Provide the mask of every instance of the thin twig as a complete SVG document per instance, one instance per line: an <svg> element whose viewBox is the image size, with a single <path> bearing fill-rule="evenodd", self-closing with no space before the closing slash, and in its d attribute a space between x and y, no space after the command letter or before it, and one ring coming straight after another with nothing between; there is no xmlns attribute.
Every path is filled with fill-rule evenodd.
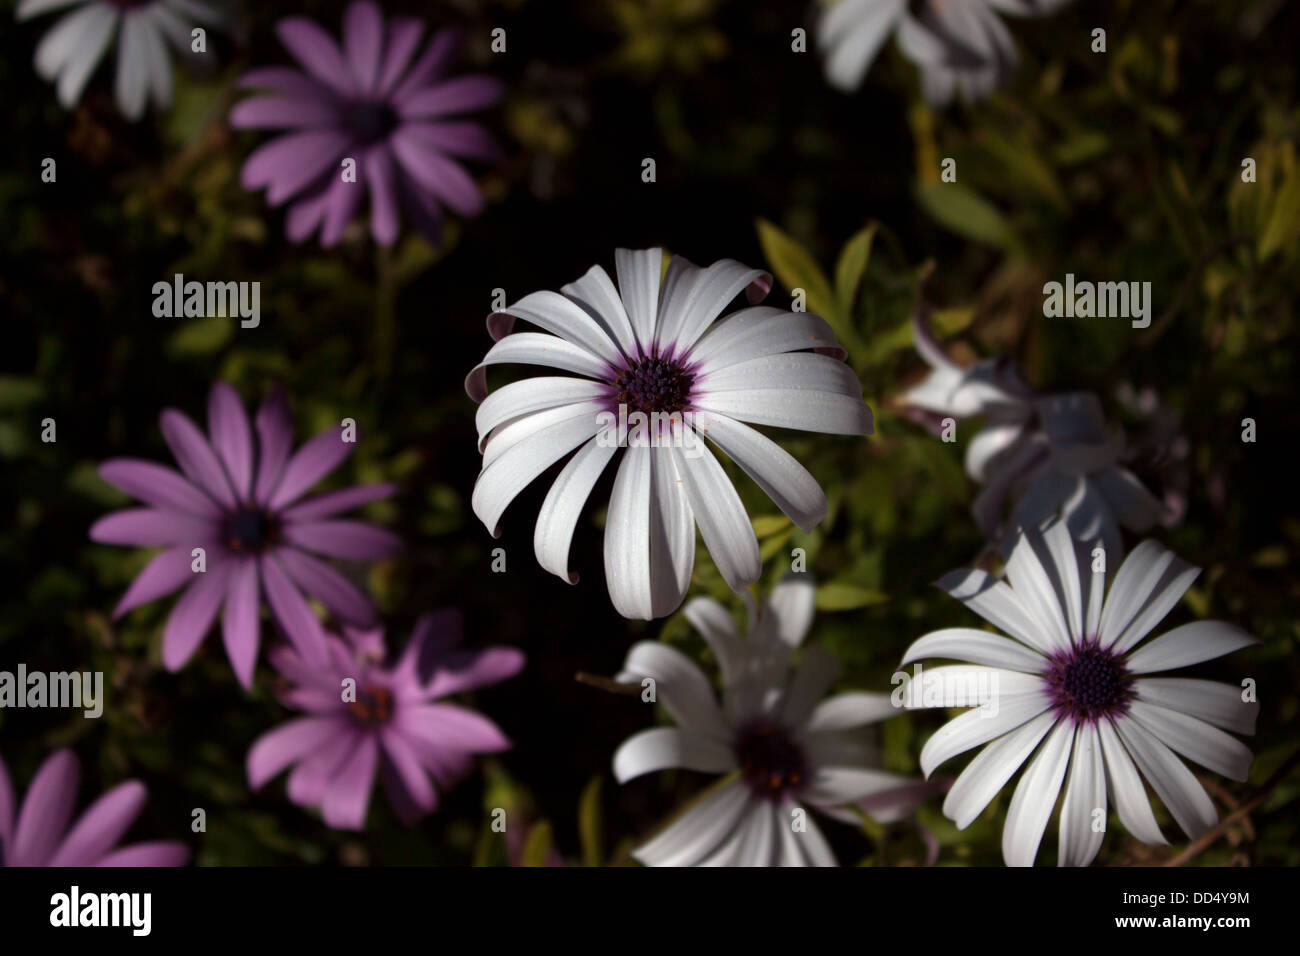
<svg viewBox="0 0 1300 956"><path fill-rule="evenodd" d="M643 691L642 683L623 683L604 677L579 671L575 675L576 681L613 693L633 696L638 695Z"/></svg>

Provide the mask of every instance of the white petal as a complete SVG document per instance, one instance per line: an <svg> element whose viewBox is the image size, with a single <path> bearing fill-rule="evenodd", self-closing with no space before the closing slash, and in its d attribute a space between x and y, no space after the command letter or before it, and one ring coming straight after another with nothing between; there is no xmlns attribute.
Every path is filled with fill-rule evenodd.
<svg viewBox="0 0 1300 956"><path fill-rule="evenodd" d="M1131 701L1128 713L1130 717L1168 747L1198 764L1234 780L1243 781L1247 779L1253 755L1245 745L1225 732L1195 717L1139 701Z"/></svg>
<svg viewBox="0 0 1300 956"><path fill-rule="evenodd" d="M72 5L86 2L86 0L22 0L15 13L15 17L18 21L22 22L40 15L46 13Z"/></svg>
<svg viewBox="0 0 1300 956"><path fill-rule="evenodd" d="M135 121L141 118L146 105L149 81L144 32L147 30L144 18L127 13L122 19L121 36L118 49L115 89L116 102L121 112L128 120Z"/></svg>
<svg viewBox="0 0 1300 956"><path fill-rule="evenodd" d="M1044 654L1054 652L1054 646L1041 632L1041 627L1033 616L1028 613L1020 596L1009 586L983 571L967 568L953 571L939 579L934 585L963 603L993 625L1024 644Z"/></svg>
<svg viewBox="0 0 1300 956"><path fill-rule="evenodd" d="M640 732L623 743L616 752L613 761L614 773L620 784L647 773L665 769L678 768L717 773L728 771L734 767L734 760L730 751L718 742L673 727L660 727Z"/></svg>
<svg viewBox="0 0 1300 956"><path fill-rule="evenodd" d="M716 393L757 388L824 391L860 399L862 395L861 383L852 368L843 362L831 357L810 352L788 352L772 355L765 355L697 376L695 383L698 394L709 395Z"/></svg>
<svg viewBox="0 0 1300 956"><path fill-rule="evenodd" d="M1259 642L1239 627L1221 621L1198 621L1178 627L1148 642L1131 653L1124 663L1131 672L1139 674L1170 670L1187 666L1224 655Z"/></svg>
<svg viewBox="0 0 1300 956"><path fill-rule="evenodd" d="M566 376L544 376L524 379L507 384L488 395L478 407L475 418L481 453L491 431L505 423L522 416L546 409L580 402L595 401L608 395L610 387L603 383Z"/></svg>
<svg viewBox="0 0 1300 956"><path fill-rule="evenodd" d="M847 28L831 17L838 8L833 8L826 14L819 32L823 45L834 44L825 62L825 72L828 82L842 90L852 90L860 84L882 46L896 28L906 5L904 0L880 0L870 5L858 4L854 10L855 18Z"/></svg>
<svg viewBox="0 0 1300 956"><path fill-rule="evenodd" d="M826 391L754 388L702 394L695 401L697 408L744 421L771 426L829 434L868 435L873 433L873 418L871 409L860 398Z"/></svg>
<svg viewBox="0 0 1300 956"><path fill-rule="evenodd" d="M1191 565L1174 556L1173 560L1150 588L1144 590L1148 596L1142 609L1131 621L1110 647L1115 654L1123 654L1148 635L1178 603L1200 573L1200 568Z"/></svg>
<svg viewBox="0 0 1300 956"><path fill-rule="evenodd" d="M1212 828L1217 821L1217 813L1208 795L1192 773L1174 753L1135 721L1121 717L1112 723L1130 755L1179 825L1191 839L1196 839Z"/></svg>
<svg viewBox="0 0 1300 956"><path fill-rule="evenodd" d="M839 662L835 656L819 645L813 645L806 650L782 702L781 717L788 725L798 727L805 725L811 716L818 702L822 699L833 684L839 673Z"/></svg>
<svg viewBox="0 0 1300 956"><path fill-rule="evenodd" d="M846 730L876 723L894 716L902 711L893 704L891 695L865 692L846 692L829 697L818 703L805 728L811 733Z"/></svg>
<svg viewBox="0 0 1300 956"><path fill-rule="evenodd" d="M705 543L719 571L733 591L740 592L758 580L762 569L758 545L752 524L732 483L716 459L700 441L689 455L674 446L668 449L683 481L686 496Z"/></svg>
<svg viewBox="0 0 1300 956"><path fill-rule="evenodd" d="M949 759L1005 734L1046 712L1050 702L1043 692L1028 693L998 695L996 708L975 707L947 722L929 738L920 755L920 766L928 779L938 767Z"/></svg>
<svg viewBox="0 0 1300 956"><path fill-rule="evenodd" d="M761 802L752 809L747 819L741 840L741 852L733 865L745 867L766 867L772 865L778 846L779 836L777 828L780 822L775 818L775 809L772 805Z"/></svg>
<svg viewBox="0 0 1300 956"><path fill-rule="evenodd" d="M643 250L618 249L615 254L619 290L636 339L643 353L650 353L653 341L658 310L658 299L662 273L662 250L658 248Z"/></svg>
<svg viewBox="0 0 1300 956"><path fill-rule="evenodd" d="M538 291L525 296L514 304L488 317L489 332L495 340L500 340L510 332L516 318L525 320L570 342L610 364L619 364L622 356L606 331L578 304L553 291Z"/></svg>
<svg viewBox="0 0 1300 956"><path fill-rule="evenodd" d="M750 807L750 797L747 787L737 782L723 787L692 808L633 852L633 856L647 866L694 866L731 837Z"/></svg>
<svg viewBox="0 0 1300 956"><path fill-rule="evenodd" d="M684 491L681 477L670 454L665 449L654 449L651 456L652 468L652 486L650 525L650 542L652 599L652 612L655 617L666 616L680 607L688 589L693 572L696 547L695 520Z"/></svg>
<svg viewBox="0 0 1300 956"><path fill-rule="evenodd" d="M1034 548L1035 533L1021 534L1006 563L1006 575L1014 592L1019 596L1021 605L1041 624L1039 629L1055 651L1066 651L1072 646L1071 636L1067 630L1061 596Z"/></svg>
<svg viewBox="0 0 1300 956"><path fill-rule="evenodd" d="M1131 471L1122 467L1114 467L1105 470L1095 477L1099 491L1105 498L1109 506L1123 526L1136 533L1141 533L1148 530L1165 516L1165 508L1161 501L1152 494Z"/></svg>
<svg viewBox="0 0 1300 956"><path fill-rule="evenodd" d="M608 590L615 609L624 617L647 620L653 619L653 603L650 555L650 497L652 493L651 448L645 445L636 445L628 448L617 472L608 507L604 537L604 563Z"/></svg>
<svg viewBox="0 0 1300 956"><path fill-rule="evenodd" d="M825 517L827 506L825 495L815 478L792 456L777 444L749 426L724 416L701 412L696 415L694 423L697 433L708 437L752 479L793 522L805 532L809 532Z"/></svg>
<svg viewBox="0 0 1300 956"><path fill-rule="evenodd" d="M706 375L719 369L760 356L803 350L813 350L842 360L846 355L826 320L811 313L795 313L771 307L755 306L732 313L716 324L690 349L689 359L698 365L697 373Z"/></svg>
<svg viewBox="0 0 1300 956"><path fill-rule="evenodd" d="M720 260L702 270L680 256L674 256L669 263L660 294L655 342L660 351L680 355L688 351L728 304L744 289L753 303L770 289L772 278L768 273L748 267L733 260Z"/></svg>
<svg viewBox="0 0 1300 956"><path fill-rule="evenodd" d="M92 3L66 16L47 33L37 48L35 58L37 71L48 81L58 74L57 95L61 104L68 110L75 105L112 39L119 15L112 7L101 3Z"/></svg>
<svg viewBox="0 0 1300 956"><path fill-rule="evenodd" d="M1084 630L1084 595L1080 569L1080 555L1075 541L1064 522L1056 522L1043 533L1042 542L1050 557L1050 562L1044 562L1044 567L1050 571L1058 603L1064 612L1068 635L1073 642L1087 636Z"/></svg>
<svg viewBox="0 0 1300 956"><path fill-rule="evenodd" d="M717 659L724 686L730 684L739 675L742 652L739 633L730 614L724 606L712 598L698 597L687 603L683 611L684 616L701 634Z"/></svg>
<svg viewBox="0 0 1300 956"><path fill-rule="evenodd" d="M482 470L486 471L506 452L543 431L581 418L591 422L593 432L600 433L601 416L608 406L602 401L564 405L517 417L499 426L490 433L482 446Z"/></svg>
<svg viewBox="0 0 1300 956"><path fill-rule="evenodd" d="M964 707L979 706L1007 695L1035 694L1044 687L1041 676L977 665L959 664L917 668L899 692L904 707L911 709L937 707ZM896 675L893 682L898 683L900 679Z"/></svg>
<svg viewBox="0 0 1300 956"><path fill-rule="evenodd" d="M1144 786L1131 757L1116 733L1110 719L1103 719L1096 725L1105 761L1108 788L1121 822L1134 837L1149 845L1166 845L1167 843L1158 826Z"/></svg>
<svg viewBox="0 0 1300 956"><path fill-rule="evenodd" d="M1048 820L1055 807L1068 764L1074 738L1074 729L1067 721L1061 721L1048 737L1021 778L1011 801L1004 826L1002 844L1004 858L1008 866L1032 866Z"/></svg>
<svg viewBox="0 0 1300 956"><path fill-rule="evenodd" d="M551 487L539 511L534 537L535 553L540 566L575 585L579 576L568 569L569 550L578 519L594 485L618 449L611 444L602 444L599 435L590 439L565 465Z"/></svg>
<svg viewBox="0 0 1300 956"><path fill-rule="evenodd" d="M932 632L916 640L908 647L902 660L903 665L925 658L947 658L1032 674L1040 673L1046 666L1046 660L1042 655L1020 643L990 632L968 628L947 628Z"/></svg>
<svg viewBox="0 0 1300 956"><path fill-rule="evenodd" d="M1069 776L1061 809L1059 831L1058 864L1062 866L1086 866L1096 857L1104 838L1107 807L1106 792L1106 778L1102 750L1095 724L1085 723L1078 727L1070 760ZM1096 830L1093 825L1098 809L1101 813L1102 829Z"/></svg>
<svg viewBox="0 0 1300 956"><path fill-rule="evenodd" d="M762 617L757 626L789 648L797 648L802 644L810 629L815 615L816 589L813 576L796 573L788 576L775 586L762 609Z"/></svg>
<svg viewBox="0 0 1300 956"><path fill-rule="evenodd" d="M479 365L466 376L465 388L472 400L482 402L488 393L486 386L486 366L491 364L514 363L547 366L598 378L603 377L609 366L590 351L555 335L532 332L518 332L506 336L493 346Z"/></svg>
<svg viewBox="0 0 1300 956"><path fill-rule="evenodd" d="M1053 714L1045 713L985 747L958 777L945 798L942 811L962 830L969 826L1028 757L1056 720Z"/></svg>
<svg viewBox="0 0 1300 956"><path fill-rule="evenodd" d="M583 277L562 287L562 294L574 300L590 314L627 356L635 356L637 351L633 328L618 292L608 274L600 265L594 265Z"/></svg>
<svg viewBox="0 0 1300 956"><path fill-rule="evenodd" d="M579 405L571 407L570 417L536 431L499 454L480 473L474 487L471 502L474 512L494 536L499 535L499 520L510 502L541 473L596 432L595 409Z"/></svg>
<svg viewBox="0 0 1300 956"><path fill-rule="evenodd" d="M1242 734L1253 735L1259 710L1258 701L1242 701L1242 687L1229 684L1192 678L1145 678L1135 681L1136 695L1138 699L1199 718L1213 725Z"/></svg>
<svg viewBox="0 0 1300 956"><path fill-rule="evenodd" d="M813 781L804 795L809 802L828 807L840 807L901 786L908 782L907 778L901 775L878 770L853 767L821 767L816 771Z"/></svg>
<svg viewBox="0 0 1300 956"><path fill-rule="evenodd" d="M156 106L163 109L170 105L172 89L172 66L163 35L163 28L156 16L156 9L149 9L140 16L145 22L145 28L141 36L147 60L147 77L152 98Z"/></svg>
<svg viewBox="0 0 1300 956"><path fill-rule="evenodd" d="M1127 557L1116 573L1102 612L1099 637L1103 647L1110 647L1138 613L1149 596L1151 589L1174 560L1174 554L1155 541L1148 539L1139 543ZM1113 561L1113 556L1108 553L1107 557Z"/></svg>
<svg viewBox="0 0 1300 956"><path fill-rule="evenodd" d="M791 810L804 808L787 806L781 807L783 820L779 820L783 832L789 832L798 846L805 865L816 867L834 867L838 865L833 853L812 817L804 811L804 830L794 832L792 824L793 818Z"/></svg>
<svg viewBox="0 0 1300 956"><path fill-rule="evenodd" d="M623 673L652 678L655 682L656 698L681 726L697 736L704 736L726 744L732 737L731 731L724 723L711 686L701 671L690 659L674 648L657 641L641 641L632 647L623 666Z"/></svg>
<svg viewBox="0 0 1300 956"><path fill-rule="evenodd" d="M1012 450L1025 434L1025 424L1016 422L1008 424L990 424L978 431L967 446L964 458L965 469L974 481L981 484L987 483L999 456ZM914 401L910 404L920 404Z"/></svg>

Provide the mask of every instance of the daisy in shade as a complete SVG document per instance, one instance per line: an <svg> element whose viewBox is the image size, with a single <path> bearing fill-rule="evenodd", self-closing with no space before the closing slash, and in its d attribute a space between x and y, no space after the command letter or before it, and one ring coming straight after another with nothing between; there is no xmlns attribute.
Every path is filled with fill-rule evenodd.
<svg viewBox="0 0 1300 956"><path fill-rule="evenodd" d="M728 259L701 269L678 255L662 273L662 249L616 251L618 288L599 264L560 292L535 292L488 318L488 331L497 342L465 381L470 397L481 403L476 419L483 465L472 496L472 509L495 537L508 504L542 472L576 449L553 483L539 514L533 544L540 565L572 583L567 554L579 514L599 476L621 448L626 448L615 477L604 536L605 575L613 605L624 617L649 619L669 614L681 605L693 570L696 524L723 578L739 593L760 575L759 551L751 522L729 477L702 439L706 437L754 480L795 524L808 531L824 517L828 503L817 481L789 453L744 422L836 434L864 435L872 432L872 413L829 325L817 315L756 306L718 317L742 290L751 304L761 300L772 284L770 275ZM485 367L497 363L532 364L576 374L532 377L487 393ZM544 330L511 333L517 319Z"/></svg>
<svg viewBox="0 0 1300 956"><path fill-rule="evenodd" d="M825 71L828 82L843 90L857 89L889 36L896 36L900 51L921 70L922 90L928 102L935 107L946 105L956 96L967 102L985 97L1011 74L1018 62L1014 42L999 13L1021 16L1046 15L1065 5L1070 0L919 0L838 0L823 6L816 25L816 40L825 57Z"/></svg>
<svg viewBox="0 0 1300 956"><path fill-rule="evenodd" d="M39 867L53 866L172 867L185 865L190 852L181 842L161 841L118 846L119 841L139 815L148 795L142 783L132 780L119 784L92 804L75 822L73 816L80 780L79 762L70 750L62 749L49 756L38 770L20 807L4 761L0 758L0 866Z"/></svg>
<svg viewBox="0 0 1300 956"><path fill-rule="evenodd" d="M327 636L329 656L323 664L305 660L297 650L283 645L272 652L270 660L289 684L279 695L285 706L307 713L258 738L247 756L249 785L256 790L289 767L288 795L296 805L320 808L325 822L336 829L362 829L377 772L381 776L395 812L408 824L437 809L439 791L449 788L472 769L474 754L500 752L510 744L494 723L472 710L442 702L442 698L500 682L517 674L526 663L522 653L512 648L494 647L479 651L458 649L462 631L459 611L442 611L422 618L399 661L387 666L382 632L344 628L345 637Z"/></svg>
<svg viewBox="0 0 1300 956"><path fill-rule="evenodd" d="M56 83L58 100L67 110L73 108L116 34L120 34L115 81L115 99L121 113L132 122L141 119L150 98L159 109L170 105L172 92L172 66L168 43L185 59L201 55L193 52L191 30L196 26L226 27L229 15L222 2L203 0L22 0L15 15L20 22L51 11L77 7L62 17L42 39L35 52L35 68L43 79Z"/></svg>
<svg viewBox="0 0 1300 956"><path fill-rule="evenodd" d="M653 771L676 768L732 775L632 854L642 863L653 866L737 865L748 866L834 866L837 862L815 822L802 809L810 806L852 825L860 821L848 804L882 821L896 819L935 789L924 783L879 770L879 752L862 728L898 713L888 695L853 692L823 698L838 676L838 661L821 647L809 646L795 670L789 664L809 629L815 607L812 581L799 577L777 586L761 609L750 604L748 635L741 637L728 611L716 601L699 597L684 612L707 641L719 665L723 687L720 705L706 676L680 652L659 642L640 642L631 649L619 681L653 680L656 697L678 724L644 731L627 740L614 755L614 772L620 783Z"/></svg>
<svg viewBox="0 0 1300 956"><path fill-rule="evenodd" d="M1099 400L1088 392L1037 395L1024 384L1013 365L1001 358L985 359L965 368L948 358L920 314L913 325L916 347L932 371L901 397L917 420L935 430L946 416L958 420L981 418L984 424L967 447L964 463L969 477L984 486L972 505L974 519L991 541L1002 542L1013 528L1041 526L1061 518L1078 541L1102 541L1111 556L1123 555L1122 527L1139 534L1168 519L1167 509L1123 462L1128 456L1123 430L1109 428Z"/></svg>
<svg viewBox="0 0 1300 956"><path fill-rule="evenodd" d="M1234 780L1245 780L1252 760L1250 750L1226 731L1252 735L1259 705L1243 701L1240 687L1200 679L1150 676L1229 654L1258 641L1235 626L1214 620L1179 626L1153 639L1145 639L1177 603L1200 572L1152 540L1142 541L1125 560L1105 595L1106 572L1059 522L1041 534L1032 531L1019 539L1006 564L1006 583L978 570L964 569L945 576L938 585L1010 636L966 628L950 628L924 635L906 651L903 664L934 657L971 662L924 672L947 690L972 682L993 689L993 704L962 713L935 733L922 750L921 765L927 776L945 760L987 743L955 781L942 808L960 829L968 826L1027 761L1008 810L1001 847L1008 865L1031 865L1061 791L1058 861L1062 865L1088 865L1096 855L1105 834L1093 829L1097 809L1104 817L1109 797L1128 833L1147 844L1165 844L1143 786L1144 777L1189 838L1195 839L1216 825L1217 812L1199 781L1177 755Z"/></svg>
<svg viewBox="0 0 1300 956"><path fill-rule="evenodd" d="M184 413L170 408L161 414L161 430L183 473L142 459L112 459L98 468L102 480L145 503L101 518L90 530L91 539L101 543L165 549L151 560L120 600L113 617L184 588L167 621L162 644L163 663L172 671L180 669L196 651L222 610L224 644L235 674L245 687L251 686L260 640L260 608L263 595L279 625L305 656L322 660L326 654L325 633L304 594L316 598L341 620L363 627L375 624L374 606L351 582L312 553L356 561L374 561L396 554L402 547L394 534L363 522L338 518L341 513L393 494L393 484L357 486L304 499L305 493L346 459L355 447L342 428L330 428L295 451L287 401L279 389L272 390L251 424L238 394L226 383L216 383L209 394L207 437ZM201 573L194 571L194 548L204 548L206 569Z"/></svg>
<svg viewBox="0 0 1300 956"><path fill-rule="evenodd" d="M462 164L464 160L494 161L501 149L486 128L462 116L498 103L504 91L499 80L485 75L449 76L459 40L449 29L434 33L418 56L425 26L418 20L404 17L385 22L377 5L361 0L349 5L344 18L342 47L316 23L296 15L278 21L277 34L301 68L275 67L254 70L243 77L240 86L264 92L233 107L229 118L233 127L279 129L287 131L253 153L244 165L241 182L250 190L266 188L268 202L277 206L293 199L287 219L288 238L299 243L319 230L322 246L335 244L368 195L370 230L378 243L390 246L398 237L402 214L435 243L440 237L444 206L462 216L476 216L484 205L479 189ZM345 177L344 159L354 160L355 177Z"/></svg>

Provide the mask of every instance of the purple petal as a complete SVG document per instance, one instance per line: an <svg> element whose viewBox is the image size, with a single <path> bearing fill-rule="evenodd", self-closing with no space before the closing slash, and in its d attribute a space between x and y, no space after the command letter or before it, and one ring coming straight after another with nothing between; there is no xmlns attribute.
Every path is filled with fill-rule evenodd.
<svg viewBox="0 0 1300 956"><path fill-rule="evenodd" d="M470 753L499 752L510 748L511 743L491 720L473 711L450 704L426 704L406 709L408 716L402 725L403 730L445 748Z"/></svg>
<svg viewBox="0 0 1300 956"><path fill-rule="evenodd" d="M286 525L283 532L285 540L307 550L346 560L375 561L400 553L402 549L401 540L391 532L363 522L351 520L326 520Z"/></svg>
<svg viewBox="0 0 1300 956"><path fill-rule="evenodd" d="M301 806L319 806L323 799L327 786L338 768L348 761L362 739L362 734L352 725L341 730L337 735L295 766L289 777L287 791L291 801Z"/></svg>
<svg viewBox="0 0 1300 956"><path fill-rule="evenodd" d="M259 572L257 560L249 558L240 561L229 577L223 617L223 640L227 655L238 681L246 689L251 688L260 641L260 623Z"/></svg>
<svg viewBox="0 0 1300 956"><path fill-rule="evenodd" d="M229 114L228 121L231 126L240 129L275 128L295 129L337 126L339 119L337 111L327 100L267 96L247 99L234 106Z"/></svg>
<svg viewBox="0 0 1300 956"><path fill-rule="evenodd" d="M174 470L152 462L133 459L112 459L101 464L97 472L105 482L146 503L166 510L179 511L218 519L223 514L215 502Z"/></svg>
<svg viewBox="0 0 1300 956"><path fill-rule="evenodd" d="M285 547L277 550L277 556L284 569L303 591L319 600L333 613L353 625L371 627L378 622L373 604L346 578L334 569L299 550Z"/></svg>
<svg viewBox="0 0 1300 956"><path fill-rule="evenodd" d="M421 91L445 72L452 63L460 44L460 36L455 30L443 29L434 34L422 55L390 97L394 103L400 104L404 99Z"/></svg>
<svg viewBox="0 0 1300 956"><path fill-rule="evenodd" d="M16 802L13 786L3 759L0 757L0 858L4 855L7 848L11 847L12 843L13 830L15 822Z"/></svg>
<svg viewBox="0 0 1300 956"><path fill-rule="evenodd" d="M437 806L437 794L415 751L400 733L390 727L385 728L381 736L385 761L393 770L393 777L389 779L390 793L393 788L400 789L400 797L394 802L407 808L407 818L427 814Z"/></svg>
<svg viewBox="0 0 1300 956"><path fill-rule="evenodd" d="M293 203L286 218L286 235L294 243L304 242L322 223L330 207L331 187L326 187Z"/></svg>
<svg viewBox="0 0 1300 956"><path fill-rule="evenodd" d="M457 608L444 608L422 616L418 621L393 671L395 679L400 684L422 685L448 653L461 642L463 634L463 613Z"/></svg>
<svg viewBox="0 0 1300 956"><path fill-rule="evenodd" d="M353 509L390 496L396 492L396 485L390 482L353 487L309 498L285 510L280 517L287 522L296 522L322 518Z"/></svg>
<svg viewBox="0 0 1300 956"><path fill-rule="evenodd" d="M392 149L403 168L414 181L446 205L464 216L476 216L482 209L482 197L476 184L460 164L429 148L422 139L409 133L403 128L394 133L390 139Z"/></svg>
<svg viewBox="0 0 1300 956"><path fill-rule="evenodd" d="M293 16L281 20L277 25L276 32L282 43L313 77L346 97L353 97L359 92L344 57L332 37L317 24L303 17Z"/></svg>
<svg viewBox="0 0 1300 956"><path fill-rule="evenodd" d="M171 593L193 579L194 573L191 569L192 558L190 545L186 544L163 552L155 556L136 577L114 610L113 616L115 620L135 608Z"/></svg>
<svg viewBox="0 0 1300 956"><path fill-rule="evenodd" d="M223 563L203 573L193 575L196 579L178 600L167 620L163 639L162 656L164 665L168 670L177 671L187 662L207 635L226 596L228 581L235 562ZM237 562L243 564L252 559L242 559Z"/></svg>
<svg viewBox="0 0 1300 956"><path fill-rule="evenodd" d="M384 61L376 92L382 97L389 95L411 60L423 35L424 25L417 18L401 17L391 21L388 30L387 48L384 55Z"/></svg>
<svg viewBox="0 0 1300 956"><path fill-rule="evenodd" d="M434 122L414 122L402 125L402 131L422 141L428 148L449 155L492 162L496 162L503 158L504 152L498 140L480 123L472 121L453 120Z"/></svg>
<svg viewBox="0 0 1300 956"><path fill-rule="evenodd" d="M250 789L257 790L293 764L309 756L327 742L346 732L345 718L337 715L329 717L311 717L295 719L259 737L247 754L246 767Z"/></svg>
<svg viewBox="0 0 1300 956"><path fill-rule="evenodd" d="M299 70L287 67L269 67L252 70L239 79L238 86L242 89L263 89L272 90L290 97L306 100L313 100L328 104L336 101L336 94L331 88L309 77Z"/></svg>
<svg viewBox="0 0 1300 956"><path fill-rule="evenodd" d="M200 545L217 539L219 525L213 521L185 514L150 508L132 508L114 512L99 519L89 530L89 539L100 543L144 547L155 547L185 543L189 545Z"/></svg>
<svg viewBox="0 0 1300 956"><path fill-rule="evenodd" d="M273 207L291 198L319 177L342 157L353 142L337 129L329 128L289 133L274 139L255 150L246 161L241 174L241 182L246 189L253 190L267 186L267 200Z"/></svg>
<svg viewBox="0 0 1300 956"><path fill-rule="evenodd" d="M60 749L45 760L28 788L15 828L12 848L6 847L6 864L12 866L43 866L51 858L70 820L76 799L80 776L78 762L70 750Z"/></svg>
<svg viewBox="0 0 1300 956"><path fill-rule="evenodd" d="M259 560L263 586L272 611L281 626L307 663L322 662L328 659L328 649L323 628L308 604L286 575L272 555L264 555Z"/></svg>
<svg viewBox="0 0 1300 956"><path fill-rule="evenodd" d="M282 389L277 386L272 389L257 412L255 423L259 446L259 457L254 495L254 501L259 504L266 505L279 480L292 448L293 432L287 399Z"/></svg>
<svg viewBox="0 0 1300 956"><path fill-rule="evenodd" d="M367 734L362 737L358 746L350 758L328 782L322 804L322 816L326 824L336 829L348 829L359 830L363 827L378 765L379 747L377 737Z"/></svg>
<svg viewBox="0 0 1300 956"><path fill-rule="evenodd" d="M444 217L441 207L431 194L412 180L407 174L398 177L398 191L402 208L416 230L422 234L433 247L441 246Z"/></svg>
<svg viewBox="0 0 1300 956"><path fill-rule="evenodd" d="M116 845L142 810L147 797L146 787L137 781L128 781L117 786L102 796L86 810L62 842L49 865L54 866L92 866Z"/></svg>
<svg viewBox="0 0 1300 956"><path fill-rule="evenodd" d="M450 654L440 663L432 678L422 691L426 699L435 699L497 683L515 675L524 667L526 660L524 653L513 648L495 647L480 651L460 651Z"/></svg>
<svg viewBox="0 0 1300 956"><path fill-rule="evenodd" d="M321 237L321 243L324 248L330 248L340 240L346 228L352 221L360 205L365 189L363 181L344 182L341 178L331 184L326 197L326 208Z"/></svg>
<svg viewBox="0 0 1300 956"><path fill-rule="evenodd" d="M495 105L504 97L504 83L495 77L484 75L466 75L454 78L412 94L398 101L398 112L403 119L409 120L426 119L478 110Z"/></svg>
<svg viewBox="0 0 1300 956"><path fill-rule="evenodd" d="M190 850L183 844L172 841L157 841L130 845L115 851L102 858L97 865L101 867L144 867L155 868L184 866L190 858Z"/></svg>
<svg viewBox="0 0 1300 956"><path fill-rule="evenodd" d="M343 28L344 51L351 66L359 88L362 92L369 93L375 88L379 75L384 34L382 15L376 5L366 0L356 0L348 8L345 14Z"/></svg>
<svg viewBox="0 0 1300 956"><path fill-rule="evenodd" d="M279 482L270 498L269 507L273 510L278 510L292 503L311 487L341 464L355 450L356 442L344 441L342 425L328 429L307 442L292 457L285 466Z"/></svg>
<svg viewBox="0 0 1300 956"><path fill-rule="evenodd" d="M391 153L385 147L369 150L365 157L365 171L371 199L371 230L376 240L382 245L392 245L398 237L400 222L395 185L396 170Z"/></svg>
<svg viewBox="0 0 1300 956"><path fill-rule="evenodd" d="M163 436L184 473L196 485L204 490L228 511L237 509L237 501L224 469L207 439L191 419L179 411L168 409L161 414L160 423Z"/></svg>

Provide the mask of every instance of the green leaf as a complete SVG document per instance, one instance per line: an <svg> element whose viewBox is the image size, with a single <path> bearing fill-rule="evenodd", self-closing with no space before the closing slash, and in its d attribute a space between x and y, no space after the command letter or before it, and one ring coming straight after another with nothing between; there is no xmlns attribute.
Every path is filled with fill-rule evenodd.
<svg viewBox="0 0 1300 956"><path fill-rule="evenodd" d="M872 243L878 227L878 223L872 223L853 236L846 244L841 252L836 268L835 285L835 293L841 308L846 315L851 313L858 287L870 257Z"/></svg>
<svg viewBox="0 0 1300 956"><path fill-rule="evenodd" d="M1010 252L1018 253L1022 250L1020 241L997 208L973 191L958 183L925 183L918 188L917 197L921 205L932 218L950 230L971 240L1002 248Z"/></svg>
<svg viewBox="0 0 1300 956"><path fill-rule="evenodd" d="M1287 179L1276 199L1272 214L1258 242L1258 254L1261 259L1266 258L1300 232L1300 168L1294 168Z"/></svg>
<svg viewBox="0 0 1300 956"><path fill-rule="evenodd" d="M36 403L45 397L46 390L43 383L35 379L9 375L0 375L0 408L12 409L22 407Z"/></svg>
<svg viewBox="0 0 1300 956"><path fill-rule="evenodd" d="M755 517L752 522L756 538L762 539L789 529L791 525L790 519L784 515L767 515Z"/></svg>
<svg viewBox="0 0 1300 956"><path fill-rule="evenodd" d="M602 781L601 775L594 775L586 786L580 798L578 817L580 840L584 865L590 867L597 867L603 864L602 817L601 803Z"/></svg>
<svg viewBox="0 0 1300 956"><path fill-rule="evenodd" d="M771 223L760 219L757 224L760 242L768 262L777 278L789 289L802 288L805 292L808 311L820 315L833 325L838 334L841 314L829 281L809 253L796 242Z"/></svg>
<svg viewBox="0 0 1300 956"><path fill-rule="evenodd" d="M880 604L889 601L888 596L876 590L841 582L829 582L817 588L816 607L820 610L834 611L839 610L848 610Z"/></svg>
<svg viewBox="0 0 1300 956"><path fill-rule="evenodd" d="M549 822L543 820L534 825L528 835L522 853L522 865L529 867L544 867L548 865L548 857L552 848L552 829Z"/></svg>
<svg viewBox="0 0 1300 956"><path fill-rule="evenodd" d="M167 350L172 356L179 357L208 355L217 351L229 341L238 318L214 316L186 321L171 337L167 345Z"/></svg>

